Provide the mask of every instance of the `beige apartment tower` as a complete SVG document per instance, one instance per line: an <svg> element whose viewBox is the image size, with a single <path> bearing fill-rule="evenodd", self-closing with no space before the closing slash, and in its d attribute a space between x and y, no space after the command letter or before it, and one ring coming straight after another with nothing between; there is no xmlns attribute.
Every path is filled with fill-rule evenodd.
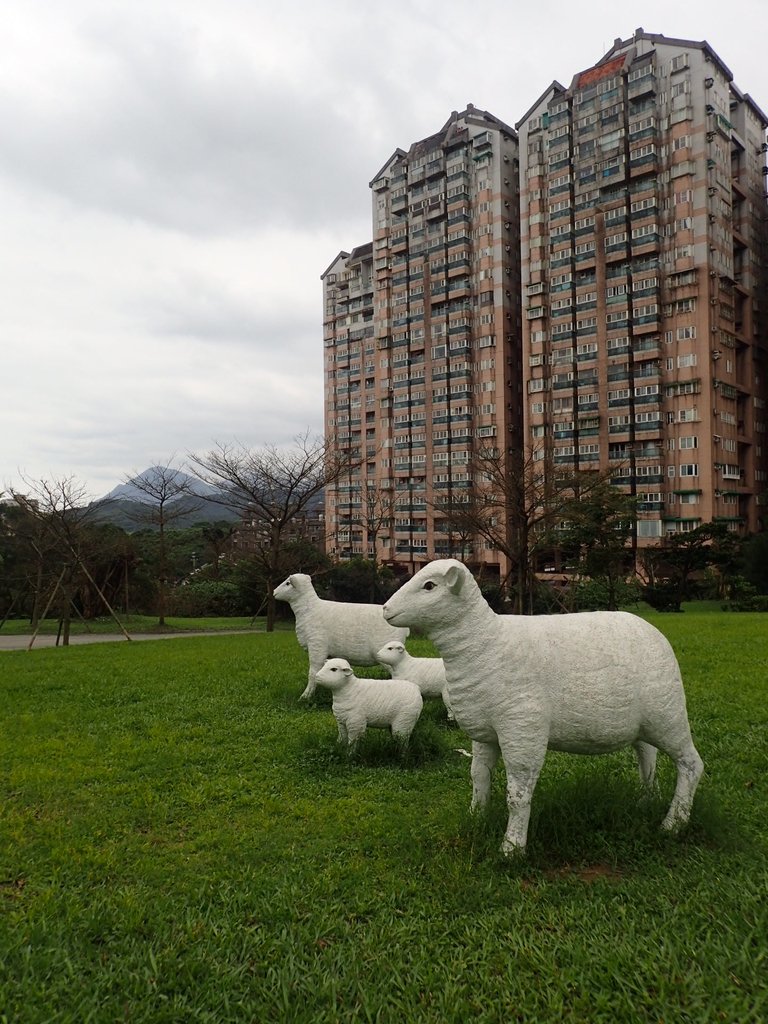
<svg viewBox="0 0 768 1024"><path fill-rule="evenodd" d="M728 68L707 43L668 38L638 30L630 40L618 40L597 65L576 75L568 88L555 81L519 123L523 316L524 431L526 442L549 450L556 464L584 469L614 470L612 482L639 498L638 544L643 545L716 519L743 533L764 527L767 480L768 310L766 292L766 117L751 98L737 89Z"/></svg>
<svg viewBox="0 0 768 1024"><path fill-rule="evenodd" d="M358 465L326 492L326 514L330 551L338 558L369 557L413 571L434 557L463 557L476 566L499 567L500 554L472 537L459 537L448 529L440 505L459 503L472 487L469 462L477 446L519 447L522 442L518 152L516 131L493 116L470 105L463 113L454 112L439 132L403 150L398 148L372 180L373 242L339 254L323 275L326 437L356 456Z"/></svg>

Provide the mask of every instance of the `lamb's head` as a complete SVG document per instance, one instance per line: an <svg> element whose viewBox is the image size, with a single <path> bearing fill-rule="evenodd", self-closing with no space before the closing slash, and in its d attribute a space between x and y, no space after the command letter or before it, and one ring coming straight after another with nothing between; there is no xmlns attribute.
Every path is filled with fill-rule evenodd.
<svg viewBox="0 0 768 1024"><path fill-rule="evenodd" d="M395 667L399 663L406 651L404 644L398 641L390 641L376 653L376 660L381 664Z"/></svg>
<svg viewBox="0 0 768 1024"><path fill-rule="evenodd" d="M324 686L333 691L338 689L347 684L354 675L352 668L347 660L339 658L333 658L327 660L317 673L316 678L317 683Z"/></svg>
<svg viewBox="0 0 768 1024"><path fill-rule="evenodd" d="M280 584L274 589L274 599L291 603L305 593L313 589L310 575L297 573L290 575Z"/></svg>
<svg viewBox="0 0 768 1024"><path fill-rule="evenodd" d="M440 559L430 563L420 570L387 601L383 608L384 617L391 625L416 627L426 631L432 627L450 624L463 616L466 610L465 595L471 588L478 589L467 567L455 559Z"/></svg>

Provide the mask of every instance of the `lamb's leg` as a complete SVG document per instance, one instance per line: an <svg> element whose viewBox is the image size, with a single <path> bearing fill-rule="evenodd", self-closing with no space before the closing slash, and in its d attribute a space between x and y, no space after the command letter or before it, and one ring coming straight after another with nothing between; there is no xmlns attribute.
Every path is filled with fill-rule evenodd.
<svg viewBox="0 0 768 1024"><path fill-rule="evenodd" d="M693 744L689 742L685 749L676 755L670 754L676 762L677 772L676 787L670 807L662 823L662 829L669 831L676 831L688 822L695 793L698 783L703 772L703 762Z"/></svg>
<svg viewBox="0 0 768 1024"><path fill-rule="evenodd" d="M347 718L346 723L348 742L348 751L350 754L355 751L360 740L365 733L367 724L365 719Z"/></svg>
<svg viewBox="0 0 768 1024"><path fill-rule="evenodd" d="M470 811L475 812L485 808L489 800L492 774L500 754L500 749L497 744L473 741L472 748L471 776L473 789Z"/></svg>
<svg viewBox="0 0 768 1024"><path fill-rule="evenodd" d="M348 741L348 737L346 725L343 721L337 719L338 732L337 743L346 745Z"/></svg>
<svg viewBox="0 0 768 1024"><path fill-rule="evenodd" d="M637 757L639 773L643 786L649 790L653 786L655 774L657 751L656 747L642 741L637 741L634 745L634 749Z"/></svg>
<svg viewBox="0 0 768 1024"><path fill-rule="evenodd" d="M421 702L417 708L408 708L399 710L393 718L391 726L391 733L403 749L407 746L411 735L419 719L423 706Z"/></svg>
<svg viewBox="0 0 768 1024"><path fill-rule="evenodd" d="M455 716L449 698L447 687L442 690L442 698L447 714L447 719L451 722L455 721Z"/></svg>

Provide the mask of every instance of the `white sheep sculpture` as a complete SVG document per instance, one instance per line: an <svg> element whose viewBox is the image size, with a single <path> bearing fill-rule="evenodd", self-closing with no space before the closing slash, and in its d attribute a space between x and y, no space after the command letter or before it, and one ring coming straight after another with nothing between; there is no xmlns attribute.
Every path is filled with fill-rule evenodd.
<svg viewBox="0 0 768 1024"><path fill-rule="evenodd" d="M416 683L424 697L441 697L445 705L449 720L454 718L446 688L445 666L442 658L415 657L410 654L403 643L399 641L390 641L376 653L377 661L388 669L393 679L406 679Z"/></svg>
<svg viewBox="0 0 768 1024"><path fill-rule="evenodd" d="M525 850L532 795L548 748L575 753L604 754L632 744L635 750L643 783L652 784L658 748L677 764L676 790L661 827L672 832L687 823L703 763L692 742L678 662L665 636L641 618L621 611L535 616L499 616L490 609L468 569L453 558L430 562L384 604L384 617L394 625L420 628L432 641L445 663L448 694L458 724L472 738L472 810L482 809L488 802L493 768L501 754L506 772L509 817L501 851L508 856Z"/></svg>
<svg viewBox="0 0 768 1024"><path fill-rule="evenodd" d="M316 675L317 683L332 690L333 713L338 726L338 740L352 751L368 727L390 728L393 736L405 747L422 711L423 702L421 692L416 684L407 680L386 680L357 677L346 659L335 658L327 660Z"/></svg>
<svg viewBox="0 0 768 1024"><path fill-rule="evenodd" d="M309 575L296 573L290 576L273 591L275 599L287 602L293 610L296 622L296 636L300 646L308 651L309 659L308 683L300 699L310 699L316 690L316 674L328 658L335 657L345 658L357 665L376 665L376 653L388 640L404 640L410 631L406 628L392 627L384 619L381 605L338 602L323 600L317 595Z"/></svg>

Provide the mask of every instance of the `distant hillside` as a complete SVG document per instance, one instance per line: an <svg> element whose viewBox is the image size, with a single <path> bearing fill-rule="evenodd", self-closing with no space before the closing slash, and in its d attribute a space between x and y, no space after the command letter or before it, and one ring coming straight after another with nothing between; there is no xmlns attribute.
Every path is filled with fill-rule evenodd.
<svg viewBox="0 0 768 1024"><path fill-rule="evenodd" d="M153 476L163 473L162 467L150 467L129 481L118 485L101 499L101 505L96 515L97 521L111 523L129 532L145 529L158 529L146 520L146 513L156 502L132 481L139 479L153 481ZM193 497L182 495L167 502L167 508L171 514L181 505L194 503L194 509L173 519L170 528L184 529L199 523L223 521L236 522L240 518L238 514L212 499L219 493L215 488L180 471L174 477L175 484L187 486L193 493Z"/></svg>
<svg viewBox="0 0 768 1024"><path fill-rule="evenodd" d="M95 515L96 521L113 524L129 532L145 529L158 529L150 523L141 521L142 503L125 499L111 499L104 502ZM224 506L209 500L201 499L199 508L195 511L181 515L170 524L171 529L184 529L199 523L208 523L221 521L234 522L239 520L239 515ZM173 509L173 503L169 501L169 507Z"/></svg>
<svg viewBox="0 0 768 1024"><path fill-rule="evenodd" d="M129 532L156 527L146 521L146 511L157 503L132 481L140 478L152 482L153 474L163 473L162 467L151 467L127 482L118 485L100 500L100 506L95 516L97 521L113 524ZM170 524L170 528L184 529L199 523L224 522L238 522L241 515L213 499L221 493L213 487L180 471L175 475L175 482L189 487L195 497L181 496L177 499L168 502L167 507L172 513L175 505L193 500L198 509L181 515ZM321 490L308 502L305 512L310 518L320 516L324 505L324 494Z"/></svg>
<svg viewBox="0 0 768 1024"><path fill-rule="evenodd" d="M136 501L144 503L150 500L148 496L134 481L139 480L147 480L151 486L155 480L160 481L164 468L155 466L147 469L127 482L121 483L106 495L103 500L123 500ZM173 478L176 487L183 486L187 487L196 495L203 497L209 497L218 493L215 488L179 470L175 474Z"/></svg>

